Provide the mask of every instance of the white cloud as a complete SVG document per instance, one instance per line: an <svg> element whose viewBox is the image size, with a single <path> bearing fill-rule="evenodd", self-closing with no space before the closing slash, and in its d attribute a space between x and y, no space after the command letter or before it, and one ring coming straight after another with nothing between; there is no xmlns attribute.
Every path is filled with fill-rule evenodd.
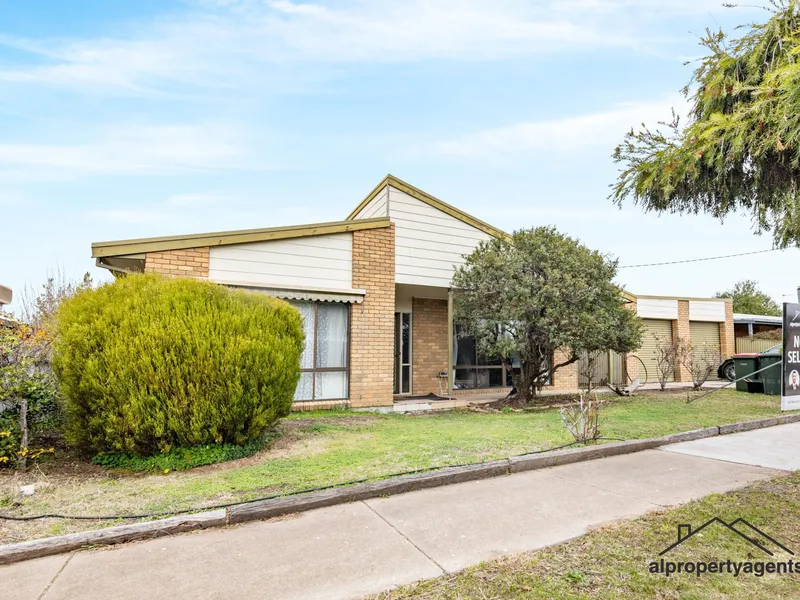
<svg viewBox="0 0 800 600"><path fill-rule="evenodd" d="M225 197L217 194L209 193L184 193L170 196L166 201L166 205L174 207L185 207L200 206L216 204L226 199Z"/></svg>
<svg viewBox="0 0 800 600"><path fill-rule="evenodd" d="M171 216L169 213L155 209L149 208L141 209L118 209L98 210L88 211L87 216L93 219L111 223L124 223L131 224L152 223L165 220Z"/></svg>
<svg viewBox="0 0 800 600"><path fill-rule="evenodd" d="M70 144L52 144L8 143L0 144L0 176L5 180L64 180L96 175L161 174L200 171L269 168L266 164L249 154L246 137L237 127L220 125L200 125L139 126L127 125L102 129L88 141Z"/></svg>
<svg viewBox="0 0 800 600"><path fill-rule="evenodd" d="M685 109L685 101L681 96L668 101L627 103L603 112L545 120L520 122L491 129L469 133L452 139L431 143L429 150L434 154L464 159L485 158L507 159L509 155L540 153L577 153L600 146L611 148L622 139L623 133L644 122L653 127L660 121L670 120L672 106L682 113Z"/></svg>
<svg viewBox="0 0 800 600"><path fill-rule="evenodd" d="M183 86L225 89L247 85L271 85L264 68L284 74L302 64L394 63L436 59L477 61L559 52L578 52L593 48L652 46L660 30L660 19L687 13L703 14L720 3L716 0L545 0L534 2L523 0L356 0L332 5L292 0L199 0L189 11L133 26L127 37L65 40L35 40L0 37L0 43L38 56L35 64L0 68L0 81L73 86L85 91L114 91L127 94L166 93Z"/></svg>
<svg viewBox="0 0 800 600"><path fill-rule="evenodd" d="M25 196L23 193L14 191L2 191L0 194L0 207L14 207L23 205L25 201Z"/></svg>
<svg viewBox="0 0 800 600"><path fill-rule="evenodd" d="M236 204L235 199L224 194L213 192L191 192L174 194L169 196L161 202L146 202L130 207L90 210L85 214L91 219L111 223L142 224L185 222L204 218L215 214L218 203L226 202L226 206L230 207ZM193 210L187 213L187 207Z"/></svg>

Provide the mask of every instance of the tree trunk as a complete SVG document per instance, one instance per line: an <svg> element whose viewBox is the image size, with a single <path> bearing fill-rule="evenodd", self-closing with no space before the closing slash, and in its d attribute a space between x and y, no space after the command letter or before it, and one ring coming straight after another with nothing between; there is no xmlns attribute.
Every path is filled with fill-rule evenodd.
<svg viewBox="0 0 800 600"><path fill-rule="evenodd" d="M20 454L18 454L17 463L17 470L25 470L27 466L28 429L27 415L28 407L28 403L27 398L21 398L19 404L20 408L19 417L19 425L21 434L20 445Z"/></svg>
<svg viewBox="0 0 800 600"><path fill-rule="evenodd" d="M522 361L519 375L516 384L518 398L522 401L527 402L535 398L537 393L537 381L539 368L526 361Z"/></svg>

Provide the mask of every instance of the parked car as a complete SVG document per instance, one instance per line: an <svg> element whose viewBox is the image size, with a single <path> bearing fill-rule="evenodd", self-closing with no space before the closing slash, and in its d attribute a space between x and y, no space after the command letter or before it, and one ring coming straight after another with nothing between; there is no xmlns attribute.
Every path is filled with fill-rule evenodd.
<svg viewBox="0 0 800 600"><path fill-rule="evenodd" d="M735 373L734 361L732 357L727 359L718 367L717 374L720 379L726 379L733 382L736 378ZM758 354L760 355L780 350L782 344L778 344Z"/></svg>

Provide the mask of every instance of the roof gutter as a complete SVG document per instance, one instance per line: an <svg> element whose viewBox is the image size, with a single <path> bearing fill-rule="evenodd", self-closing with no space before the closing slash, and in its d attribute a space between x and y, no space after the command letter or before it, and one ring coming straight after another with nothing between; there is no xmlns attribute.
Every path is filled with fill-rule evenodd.
<svg viewBox="0 0 800 600"><path fill-rule="evenodd" d="M120 257L125 255L203 247L210 247L316 236L390 227L391 223L388 217L383 217L354 221L343 221L260 229L204 233L198 234L99 242L92 244L92 258L110 257Z"/></svg>

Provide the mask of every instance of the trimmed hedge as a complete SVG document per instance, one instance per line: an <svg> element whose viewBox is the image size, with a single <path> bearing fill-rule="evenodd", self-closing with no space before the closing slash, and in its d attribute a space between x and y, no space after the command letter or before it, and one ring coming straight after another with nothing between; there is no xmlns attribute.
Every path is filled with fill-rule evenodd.
<svg viewBox="0 0 800 600"><path fill-rule="evenodd" d="M100 288L80 292L59 309L53 364L66 404L67 442L94 453L113 452L147 456L181 447L215 444L245 444L258 438L290 410L300 373L299 362L304 340L301 314L287 303L258 293L235 290L206 281L168 278L153 274L128 275Z"/></svg>

